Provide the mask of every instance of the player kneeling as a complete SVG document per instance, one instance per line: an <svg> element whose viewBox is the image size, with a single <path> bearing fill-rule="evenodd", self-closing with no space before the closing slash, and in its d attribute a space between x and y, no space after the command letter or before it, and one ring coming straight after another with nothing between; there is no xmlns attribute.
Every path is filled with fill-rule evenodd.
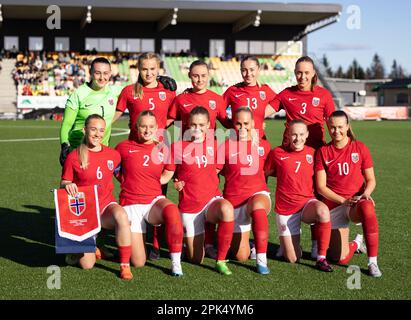
<svg viewBox="0 0 411 320"><path fill-rule="evenodd" d="M88 116L85 122L84 137L82 142L79 147L70 153L64 163L62 176L61 187L66 189L68 193L73 197L78 193L78 186L98 185L99 203L101 209L101 224L104 229L115 229L120 261L120 278L127 280L131 280L133 276L130 269L131 241L130 229L127 215L123 208L117 204L113 194L114 186L112 180L115 169L120 161L120 156L118 152L102 144L106 124L104 118L96 114ZM74 264L78 262L83 269L91 269L94 265L96 261L96 253L85 253L80 255L69 255L66 259L67 263Z"/></svg>
<svg viewBox="0 0 411 320"><path fill-rule="evenodd" d="M204 243L205 223L218 224L217 233L217 247L216 270L222 274L227 275L232 274L227 265L226 256L231 244L234 227L234 210L230 202L223 198L219 189L219 181L217 173L217 143L214 138L213 129L209 134L210 122L209 112L204 107L198 106L191 110L188 123L190 141L179 141L172 144L171 163L165 167L172 175L176 170L176 188L179 193L179 208L181 212L185 233L185 242L187 246L187 259L194 263L201 264L204 257Z"/></svg>
<svg viewBox="0 0 411 320"><path fill-rule="evenodd" d="M276 197L275 207L277 228L279 235L281 248L283 248L283 255L287 261L293 263L299 260L302 255L300 244L301 225L301 221L308 224L314 224L314 228L318 245L318 253L317 257L316 268L322 271L331 272L332 268L326 260L326 255L330 240L331 228L330 213L327 206L322 202L316 199L315 200L313 182L314 172L314 149L305 145L309 133L307 126L303 121L298 119L290 122L287 132L288 136L286 140L288 144L274 148L271 152L265 164L265 173L266 177L271 176L277 177Z"/></svg>
<svg viewBox="0 0 411 320"><path fill-rule="evenodd" d="M181 256L183 236L183 228L178 207L162 194L161 185L168 183L172 176L164 171L164 160L167 156L167 148L155 142L154 138L158 127L156 118L150 110L142 111L137 121L137 135L135 140L126 140L115 146L121 156L121 168L118 178L121 183L120 202L127 213L131 224L131 234L132 250L131 261L134 266L141 267L145 265L147 255L145 244L146 224L157 225L165 224L166 240L170 253L172 263L171 274L178 277L183 275L181 264Z"/></svg>
<svg viewBox="0 0 411 320"><path fill-rule="evenodd" d="M375 205L371 195L375 188L376 182L373 167L373 162L368 148L361 142L355 139L347 114L343 111L334 111L328 119L328 127L332 141L319 149L316 155L316 176L317 190L323 197L331 212L332 227L333 231L341 228L347 229L350 221L362 224L363 231L367 249L369 275L373 277L380 277L382 274L378 266L377 261L379 236L378 223L375 211ZM340 263L347 263L357 247L348 246L348 232L345 232L341 243L342 251L349 254L341 258ZM332 250L334 245L333 240L329 249Z"/></svg>
<svg viewBox="0 0 411 320"><path fill-rule="evenodd" d="M221 145L218 154L218 167L225 178L223 197L230 201L234 208L235 222L234 233L230 251L238 261L247 261L250 255L249 231L253 230L256 253L256 262L257 272L265 275L270 273L267 263L268 231L268 220L267 216L270 211L271 203L270 195L264 178L264 164L270 150L269 142L258 137L255 133L253 115L251 109L247 107L241 107L234 112L233 123L236 132Z"/></svg>

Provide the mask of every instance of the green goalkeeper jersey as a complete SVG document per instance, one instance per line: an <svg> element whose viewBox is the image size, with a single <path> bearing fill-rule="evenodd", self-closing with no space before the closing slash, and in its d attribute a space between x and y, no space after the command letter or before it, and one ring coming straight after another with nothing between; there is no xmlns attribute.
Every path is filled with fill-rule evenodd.
<svg viewBox="0 0 411 320"><path fill-rule="evenodd" d="M98 91L91 89L87 83L85 83L71 94L68 99L65 106L64 116L60 132L60 143L70 142L71 149L77 148L80 144L84 135L82 130L84 127L86 118L92 114L99 114L106 120L106 127L102 143L103 144L108 146L111 134L111 127L113 118L115 113L118 96L119 96L123 87L117 86L107 85L102 89Z"/></svg>

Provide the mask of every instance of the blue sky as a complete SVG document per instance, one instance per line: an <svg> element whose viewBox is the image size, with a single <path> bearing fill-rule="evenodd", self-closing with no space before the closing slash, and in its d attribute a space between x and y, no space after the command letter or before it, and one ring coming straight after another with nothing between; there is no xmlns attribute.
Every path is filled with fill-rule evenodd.
<svg viewBox="0 0 411 320"><path fill-rule="evenodd" d="M335 69L341 64L345 70L355 57L363 68L370 66L373 56L376 52L381 56L387 72L391 71L391 66L394 58L409 73L411 73L411 30L411 0L405 0L311 0L298 0L276 1L261 0L255 1L249 0L245 2L275 2L298 3L332 3L342 5L343 11L339 22L308 35L308 52L313 53L320 57L325 53L331 62L331 66ZM346 12L350 5L358 6L360 10L360 29L347 29L347 22L350 18L350 14Z"/></svg>

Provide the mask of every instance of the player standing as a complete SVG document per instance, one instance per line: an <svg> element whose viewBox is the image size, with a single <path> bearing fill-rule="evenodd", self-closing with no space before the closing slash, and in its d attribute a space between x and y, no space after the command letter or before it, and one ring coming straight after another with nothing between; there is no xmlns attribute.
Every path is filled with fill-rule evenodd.
<svg viewBox="0 0 411 320"><path fill-rule="evenodd" d="M269 116L275 113L272 103L276 95L272 89L268 85L264 84L260 85L258 82L258 78L260 70L260 64L258 59L254 56L249 56L244 57L241 61L240 68L243 79L243 82L239 83L228 88L223 95L225 101L227 106L231 106L232 114L233 114L241 107L246 106L252 110L256 130L260 138L265 136L263 128L264 119Z"/></svg>
<svg viewBox="0 0 411 320"><path fill-rule="evenodd" d="M226 264L226 256L232 240L234 227L234 210L230 202L223 198L219 189L219 181L217 173L217 142L212 135L207 134L210 124L210 117L206 108L199 106L191 110L188 121L189 125L190 141L179 140L172 145L171 164L166 165L166 170L176 174L179 196L179 206L185 231L185 240L187 247L187 256L190 261L201 265L204 255L204 225L206 221L218 225L217 232L216 270L225 275L231 275L232 273Z"/></svg>
<svg viewBox="0 0 411 320"><path fill-rule="evenodd" d="M157 54L153 53L144 53L139 56L137 64L139 75L136 83L124 87L118 99L114 120L115 121L121 116L126 109L128 109L130 118L129 123L130 133L129 140L137 140L137 130L136 123L141 112L147 110L151 111L156 116L160 136L164 136L164 132L162 133L162 129L166 129L167 125L167 115L170 107L175 97L175 91L170 90L165 88L163 84L158 80L158 76L160 69L160 65L161 61Z"/></svg>
<svg viewBox="0 0 411 320"><path fill-rule="evenodd" d="M148 109L140 113L136 123L135 140L126 140L118 144L116 148L121 156L121 170L118 177L121 184L120 203L124 208L131 223L131 235L132 249L131 262L138 267L144 266L146 261L145 235L146 231L146 224L156 225L165 224L166 239L172 263L171 272L172 276L182 276L181 257L183 234L183 228L180 213L176 205L166 198L162 193L161 185L168 183L172 176L164 170L164 161L167 157L167 148L162 144L155 143L156 132L158 128L156 118L153 112Z"/></svg>
<svg viewBox="0 0 411 320"><path fill-rule="evenodd" d="M93 60L90 66L90 82L86 82L70 95L65 106L64 115L60 132L60 141L61 145L60 162L62 166L65 159L70 151L76 148L80 145L84 135L83 130L86 118L92 114L99 114L105 119L106 125L104 136L101 143L108 146L111 133L111 126L115 111L117 100L122 87L108 85L111 77L111 66L109 60L102 57L98 57Z"/></svg>
<svg viewBox="0 0 411 320"><path fill-rule="evenodd" d="M210 129L215 130L216 128L216 120L218 119L223 126L229 127L231 121L227 119L226 108L226 104L223 98L218 94L208 89L207 88L209 77L209 67L203 60L197 60L192 62L189 68L189 76L193 87L186 90L175 98L168 114L168 118L174 120L180 120L182 123L182 132L183 134L189 127L190 112L197 106L202 106L208 111L210 119Z"/></svg>
<svg viewBox="0 0 411 320"><path fill-rule="evenodd" d="M287 136L288 146L284 145L274 148L270 153L265 165L265 171L266 177L271 176L277 177L276 196L275 206L277 229L286 260L293 263L300 259L302 255L301 246L300 248L301 221L310 224L314 224L314 229L317 235L318 249L316 268L322 271L331 272L332 268L326 260L326 254L330 243L331 229L330 213L328 207L323 203L315 198L313 185L314 167L314 149L305 145L309 133L306 125L302 119L291 120L287 132Z"/></svg>
<svg viewBox="0 0 411 320"><path fill-rule="evenodd" d="M260 139L254 130L253 112L247 107L242 107L235 110L233 114L233 123L235 130L235 134L224 142L220 147L218 153L218 167L225 178L223 197L230 201L234 208L235 220L235 227L231 249L235 257L240 261L245 261L250 257L249 230L253 230L256 252L256 260L257 272L261 274L270 274L266 255L268 243L268 220L267 216L270 212L271 202L269 191L266 184L264 173L264 164L270 151L270 146L267 140Z"/></svg>
<svg viewBox="0 0 411 320"><path fill-rule="evenodd" d="M334 111L328 119L328 126L332 141L319 149L316 155L316 176L317 190L331 210L332 229L347 228L350 221L362 224L368 257L368 268L370 276L378 277L382 275L377 263L379 236L378 223L375 211L375 203L371 197L376 185L372 159L368 148L361 142L355 139L348 116L344 111ZM341 251L350 253L339 262L347 264L357 246L348 246L348 235L342 243L346 247Z"/></svg>
<svg viewBox="0 0 411 320"><path fill-rule="evenodd" d="M66 189L68 193L73 197L78 193L78 186L83 186L98 185L99 205L101 209L101 224L104 229L116 229L116 241L118 245L120 264L120 278L127 280L131 280L133 276L130 269L131 241L131 234L127 215L123 208L117 204L113 194L114 187L112 179L116 168L120 162L120 156L118 152L102 144L102 142L105 132L105 122L102 116L95 114L87 117L85 121L84 135L83 140L79 147L70 153L65 161L62 174L61 187ZM77 256L80 266L84 269L90 269L94 266L96 259L96 253L85 253Z"/></svg>

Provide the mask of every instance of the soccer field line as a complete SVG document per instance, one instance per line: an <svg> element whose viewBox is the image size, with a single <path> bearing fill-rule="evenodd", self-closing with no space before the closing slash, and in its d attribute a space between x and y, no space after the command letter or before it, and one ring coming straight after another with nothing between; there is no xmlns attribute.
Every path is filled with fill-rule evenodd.
<svg viewBox="0 0 411 320"><path fill-rule="evenodd" d="M18 139L8 139L0 140L0 144L2 142L27 142L46 141L50 141L59 140L59 137L55 137L51 138L38 138ZM129 134L130 130L128 129L113 128L112 130L115 131L121 131L117 133L113 133L111 136L119 136Z"/></svg>

